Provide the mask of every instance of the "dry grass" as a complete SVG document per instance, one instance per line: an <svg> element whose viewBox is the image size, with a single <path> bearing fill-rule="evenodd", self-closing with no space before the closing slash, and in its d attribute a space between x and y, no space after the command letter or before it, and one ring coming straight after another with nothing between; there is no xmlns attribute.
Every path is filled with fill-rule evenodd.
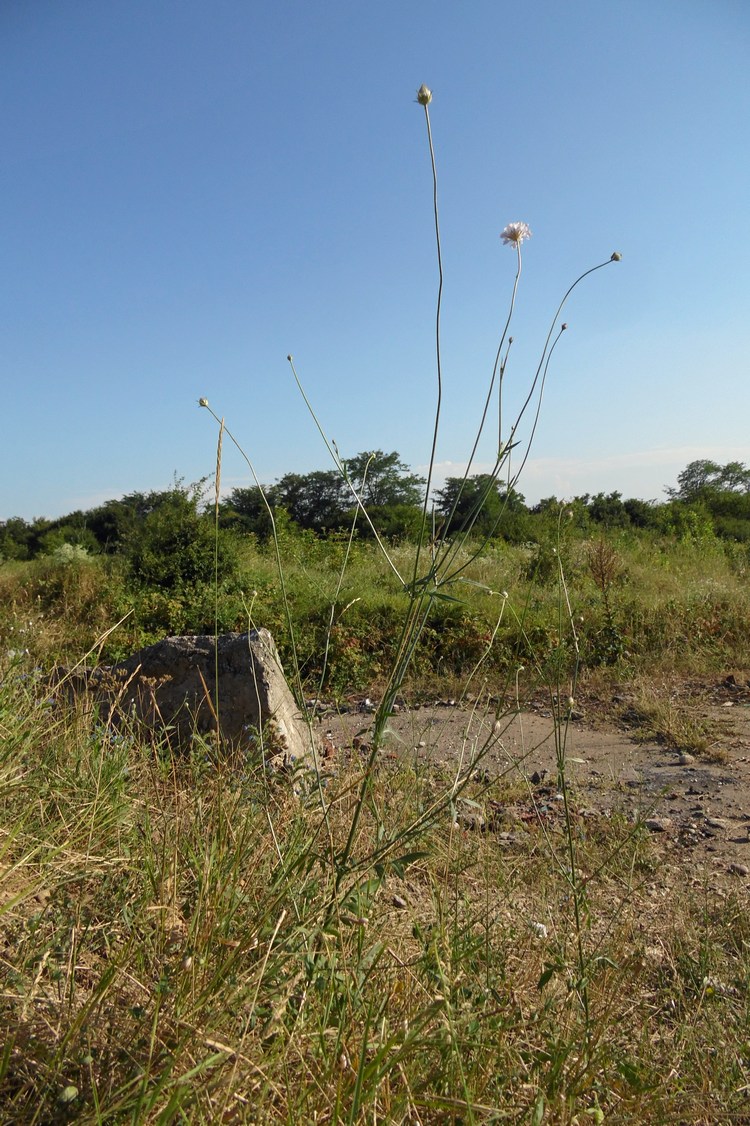
<svg viewBox="0 0 750 1126"><path fill-rule="evenodd" d="M91 714L64 712L36 697L40 683L16 665L5 673L2 690L0 890L5 1046L0 1061L0 1117L7 1122L528 1122L715 1122L745 1111L749 1061L746 1018L749 926L743 904L669 875L650 840L626 820L576 823L577 868L582 887L583 929L576 926L563 825L527 824L509 843L496 833L472 831L441 801L446 782L432 769L383 764L376 771L349 875L336 893L337 863L352 817L360 760L341 761L326 781L327 823L314 792L305 801L243 760L217 761L199 744L190 760L175 761L100 729ZM491 801L510 804L520 784L510 775L465 794L488 814ZM383 855L383 833L393 840L435 805L418 837ZM579 939L587 981L580 978Z"/></svg>

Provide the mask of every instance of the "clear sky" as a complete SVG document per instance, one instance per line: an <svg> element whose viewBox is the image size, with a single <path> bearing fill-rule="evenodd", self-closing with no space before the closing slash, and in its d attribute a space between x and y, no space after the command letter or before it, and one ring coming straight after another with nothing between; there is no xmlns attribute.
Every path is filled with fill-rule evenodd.
<svg viewBox="0 0 750 1126"><path fill-rule="evenodd" d="M435 396L434 317L437 283L431 179L424 113L414 96L421 82L433 88L431 119L438 166L445 285L443 297L444 397L437 477L460 473L471 446L513 282L516 252L500 243L500 229L515 219L530 224L506 381L508 415L522 400L558 299L578 273L620 250L624 260L594 274L575 293L564 315L570 327L555 353L532 454L519 488L527 500L617 489L627 497L659 498L691 459L750 460L750 4L745 0L487 0L361 3L357 0L5 0L0 6L0 375L2 386L0 516L55 516L133 491L168 488L176 474L190 483L214 471L216 425L196 401L204 395L244 446L263 482L331 465L291 378L289 352L324 427L345 456L369 449L397 450L411 467L424 472L430 447ZM224 488L251 483L245 463L225 445ZM486 470L497 436L488 435L474 470Z"/></svg>

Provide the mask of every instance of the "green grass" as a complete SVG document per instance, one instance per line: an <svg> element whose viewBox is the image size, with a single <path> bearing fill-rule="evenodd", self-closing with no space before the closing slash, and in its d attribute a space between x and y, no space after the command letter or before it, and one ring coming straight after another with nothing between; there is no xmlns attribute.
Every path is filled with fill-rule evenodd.
<svg viewBox="0 0 750 1126"><path fill-rule="evenodd" d="M183 760L102 726L84 699L72 710L50 696L44 670L57 663L114 658L166 633L213 625L213 590L184 589L165 594L128 585L115 560L86 559L7 566L0 571L2 668L0 691L0 899L4 1045L0 1060L0 1121L17 1122L607 1122L724 1121L746 1113L750 1044L747 1022L748 924L744 903L667 867L653 838L624 817L579 817L575 792L565 788L569 814L514 822L512 836L471 828L529 799L520 773L512 768L488 781L455 780L428 766L377 758L370 774L353 751L328 763L323 785L299 796L238 754L223 759L201 742ZM674 695L675 674L707 678L742 666L750 612L742 559L717 547L615 534L594 543L572 536L558 542L578 652L562 606L551 547L498 545L468 563L454 601L437 604L428 619L403 690L407 697L462 691L481 698L529 691L545 683L561 686L578 659L580 693L626 684L651 738L701 752L704 735ZM341 582L345 544L285 532L286 587L305 691L316 692L328 637L327 697L378 691L392 661L404 597L370 545L355 543ZM239 581L218 591L220 628L271 627L288 659L290 648L273 551L244 540ZM409 547L394 547L395 564L407 563Z"/></svg>
<svg viewBox="0 0 750 1126"><path fill-rule="evenodd" d="M570 537L562 545L563 562L585 671L609 669L614 680L656 674L667 668L682 674L710 675L745 664L750 615L746 554L714 541L708 546L648 535L611 533L605 542L614 556L615 575L605 595L592 572L591 551L599 542ZM166 592L128 585L117 560L95 558L67 563L46 560L0 567L0 644L6 649L28 649L41 662L76 660L117 620L129 617L103 644L102 659L115 660L170 633L214 632L214 592L207 586ZM332 630L324 689L329 696L373 689L383 679L393 657L397 629L405 613L406 598L373 544L355 542L340 589L339 578L346 543L285 531L282 544L286 585L302 675L311 691L319 684L326 639ZM556 556L535 544L514 546L497 543L472 562L447 592L455 601L434 603L410 673L410 685L460 682L481 657L503 611L495 642L482 670L496 677L521 665L542 664L558 646ZM244 631L250 621L272 630L288 668L291 664L290 639L273 548L248 538L241 542L239 576L218 592L219 629ZM392 548L393 560L404 573L415 548L408 544ZM471 560L470 543L458 558ZM504 611L502 591L511 592Z"/></svg>
<svg viewBox="0 0 750 1126"><path fill-rule="evenodd" d="M685 738L663 693L647 699L647 685L668 684L664 672L707 677L744 665L750 615L746 548L718 543L708 521L689 511L672 538L618 533L589 542L553 509L537 524L539 543L478 545L468 538L486 498L504 482L512 493L531 447L567 298L585 278L623 257L617 252L580 275L557 306L516 420L505 418L501 400L527 224L511 222L500 236L516 254L515 279L468 465L486 444L496 459L456 539L430 539L428 506L440 425L443 380L440 335L443 269L428 88L418 90L429 144L438 271L434 429L418 542L373 545L343 536L320 541L278 513L274 542L233 541L218 528L222 442L236 440L205 398L198 401L218 425L214 529L199 512L199 491L180 487L120 540L121 556L94 558L61 544L51 557L0 567L0 1009L0 1121L11 1123L450 1123L715 1122L746 1117L750 1044L747 1022L748 924L742 903L667 868L643 826L620 816L583 817L566 774L566 701L587 688L640 683L640 710L652 738ZM181 759L126 728L108 729L85 696L71 704L49 689L53 666L113 661L169 634L241 630L270 628L298 694L337 701L365 691L379 698L367 756L347 749L294 789L247 755L195 741ZM498 721L542 687L555 712L558 789L547 811L537 805L517 764L490 778L476 746L460 776L380 753L395 698L447 693L494 707ZM289 355L292 375L338 471L348 473L316 414Z"/></svg>
<svg viewBox="0 0 750 1126"><path fill-rule="evenodd" d="M445 781L427 768L394 764L377 768L346 884L336 889L336 867L356 798L357 763L341 759L327 780L327 828L315 797L301 800L241 760L216 761L204 747L182 762L156 755L126 734L111 736L83 708L69 713L46 705L41 684L21 661L4 670L0 716L2 728L0 874L4 1046L0 1062L0 1120L10 1122L337 1122L720 1121L745 1111L750 1051L747 1015L750 927L742 904L704 888L669 884L651 840L626 819L575 820L576 862L585 885L583 943L588 1015L584 1013L578 943L562 825L525 823L510 846L494 832L470 831L441 800ZM384 823L396 839L433 806L412 856L371 861ZM481 810L524 799L521 781L511 772L466 792Z"/></svg>

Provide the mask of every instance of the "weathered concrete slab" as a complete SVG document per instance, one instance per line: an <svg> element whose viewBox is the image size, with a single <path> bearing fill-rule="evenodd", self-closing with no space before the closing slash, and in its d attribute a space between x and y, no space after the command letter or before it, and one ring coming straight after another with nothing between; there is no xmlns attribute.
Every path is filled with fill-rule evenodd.
<svg viewBox="0 0 750 1126"><path fill-rule="evenodd" d="M108 720L117 723L127 716L159 736L166 735L174 748L187 749L195 734L218 737L224 745L250 749L259 748L267 759L289 766L315 764L316 748L312 734L295 701L284 676L276 646L269 631L262 629L243 634L224 634L217 638L207 635L169 637L138 652L119 664L75 673L67 680L74 693L83 685L106 707Z"/></svg>

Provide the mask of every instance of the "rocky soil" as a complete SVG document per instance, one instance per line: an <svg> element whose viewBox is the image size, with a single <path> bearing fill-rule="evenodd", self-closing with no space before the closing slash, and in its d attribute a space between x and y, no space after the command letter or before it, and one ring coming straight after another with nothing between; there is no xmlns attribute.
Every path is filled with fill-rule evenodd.
<svg viewBox="0 0 750 1126"><path fill-rule="evenodd" d="M637 713L629 708L627 691L604 700L593 697L577 700L565 733L565 754L576 818L608 818L617 810L646 824L673 874L719 886L728 883L750 893L750 682L743 676L728 675L711 683L682 683L674 706L689 708L710 736L702 753L641 741ZM522 713L497 716L457 702L445 700L396 713L389 722L390 733L381 756L390 761L404 756L444 774L471 770L476 781L487 784L486 799L463 816L466 829L497 832L512 841L514 832L530 821L560 818L554 725L549 704L533 700ZM331 767L341 755L366 754L374 701L357 700L342 714L327 710L319 717L321 735ZM497 781L518 781L512 801L494 799Z"/></svg>

